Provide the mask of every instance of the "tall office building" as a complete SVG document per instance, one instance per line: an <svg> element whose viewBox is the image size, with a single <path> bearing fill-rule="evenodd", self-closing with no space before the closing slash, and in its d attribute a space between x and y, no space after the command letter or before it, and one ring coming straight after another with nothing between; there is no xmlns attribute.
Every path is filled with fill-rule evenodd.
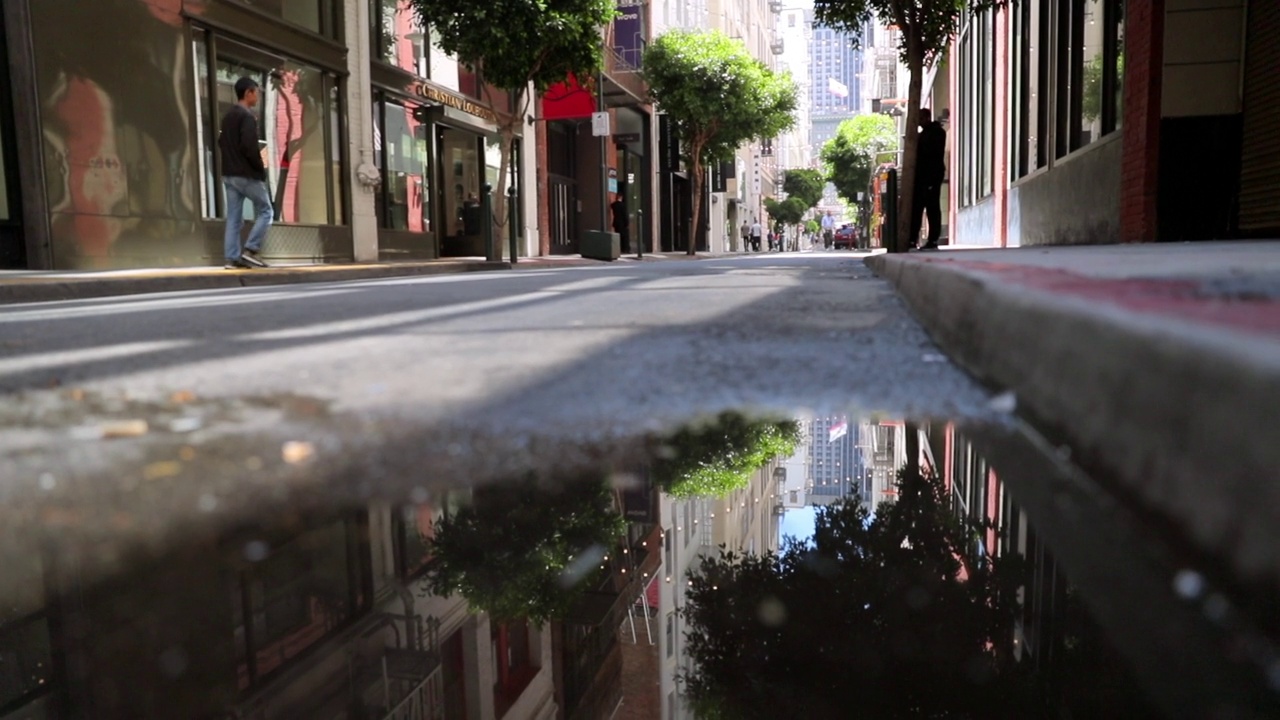
<svg viewBox="0 0 1280 720"><path fill-rule="evenodd" d="M823 145L835 135L841 122L851 117L858 111L861 94L861 80L862 52L854 47L853 38L847 34L815 25L810 46L810 142L814 156L819 157ZM819 207L823 210L836 210L840 205L833 186L828 184Z"/></svg>
<svg viewBox="0 0 1280 720"><path fill-rule="evenodd" d="M812 419L809 426L807 499L810 504L829 504L841 498L857 496L861 488L859 480L862 476L862 454L859 447L860 427L845 416L833 416Z"/></svg>

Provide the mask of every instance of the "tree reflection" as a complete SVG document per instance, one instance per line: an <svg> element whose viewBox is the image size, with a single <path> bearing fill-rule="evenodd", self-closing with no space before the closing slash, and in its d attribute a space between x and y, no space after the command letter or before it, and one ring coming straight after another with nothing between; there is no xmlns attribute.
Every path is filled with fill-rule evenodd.
<svg viewBox="0 0 1280 720"><path fill-rule="evenodd" d="M430 592L445 597L459 592L475 610L485 612L498 621L526 619L536 624L564 616L609 551L625 530L625 523L615 508L613 492L597 478L587 478L551 485L527 477L519 482L481 487L475 491L473 504L439 520L430 543L427 582Z"/></svg>
<svg viewBox="0 0 1280 720"><path fill-rule="evenodd" d="M898 498L871 513L855 499L818 509L813 543L789 542L780 555L748 556L727 552L705 561L691 576L684 613L690 626L687 645L693 669L684 677L686 693L703 718L839 717L894 718L995 718L1028 716L1030 682L1009 652L1019 608L1016 592L1022 576L1021 558L969 559L977 528L956 520L940 482L909 467L898 472Z"/></svg>
<svg viewBox="0 0 1280 720"><path fill-rule="evenodd" d="M774 458L792 455L800 440L800 424L794 421L752 420L738 413L725 412L708 423L683 427L664 441L653 467L655 482L666 492L677 497L721 497L748 484L751 474Z"/></svg>

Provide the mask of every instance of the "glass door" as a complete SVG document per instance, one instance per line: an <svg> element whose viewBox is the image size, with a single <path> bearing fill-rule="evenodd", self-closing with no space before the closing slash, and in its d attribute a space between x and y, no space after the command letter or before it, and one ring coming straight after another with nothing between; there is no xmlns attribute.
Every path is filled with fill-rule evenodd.
<svg viewBox="0 0 1280 720"><path fill-rule="evenodd" d="M482 139L474 133L442 127L438 130L440 185L440 224L442 239L442 254L453 256L482 256L487 254L482 236L480 199L482 172L480 146Z"/></svg>

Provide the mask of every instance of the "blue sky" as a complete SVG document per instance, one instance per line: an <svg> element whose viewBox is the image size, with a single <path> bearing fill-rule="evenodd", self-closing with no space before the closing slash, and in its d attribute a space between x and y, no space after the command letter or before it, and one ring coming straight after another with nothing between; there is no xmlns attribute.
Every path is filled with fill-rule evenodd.
<svg viewBox="0 0 1280 720"><path fill-rule="evenodd" d="M811 538L814 532L815 526L816 511L814 507L808 506L803 508L787 510L783 516L780 525L780 533L782 537L792 536L804 541Z"/></svg>

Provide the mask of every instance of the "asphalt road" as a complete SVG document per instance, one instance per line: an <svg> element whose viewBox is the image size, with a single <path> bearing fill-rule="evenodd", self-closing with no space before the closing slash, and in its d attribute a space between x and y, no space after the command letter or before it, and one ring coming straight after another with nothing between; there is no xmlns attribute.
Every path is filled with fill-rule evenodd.
<svg viewBox="0 0 1280 720"><path fill-rule="evenodd" d="M287 507L294 510L369 497L403 498L418 489L519 473L624 463L644 452L644 434L726 409L782 414L832 411L990 420L989 395L942 356L885 282L875 278L856 255L835 253L664 262L182 293L9 306L0 315L0 517L0 547L16 551L38 531L110 562L129 541L156 543L258 508Z"/></svg>

